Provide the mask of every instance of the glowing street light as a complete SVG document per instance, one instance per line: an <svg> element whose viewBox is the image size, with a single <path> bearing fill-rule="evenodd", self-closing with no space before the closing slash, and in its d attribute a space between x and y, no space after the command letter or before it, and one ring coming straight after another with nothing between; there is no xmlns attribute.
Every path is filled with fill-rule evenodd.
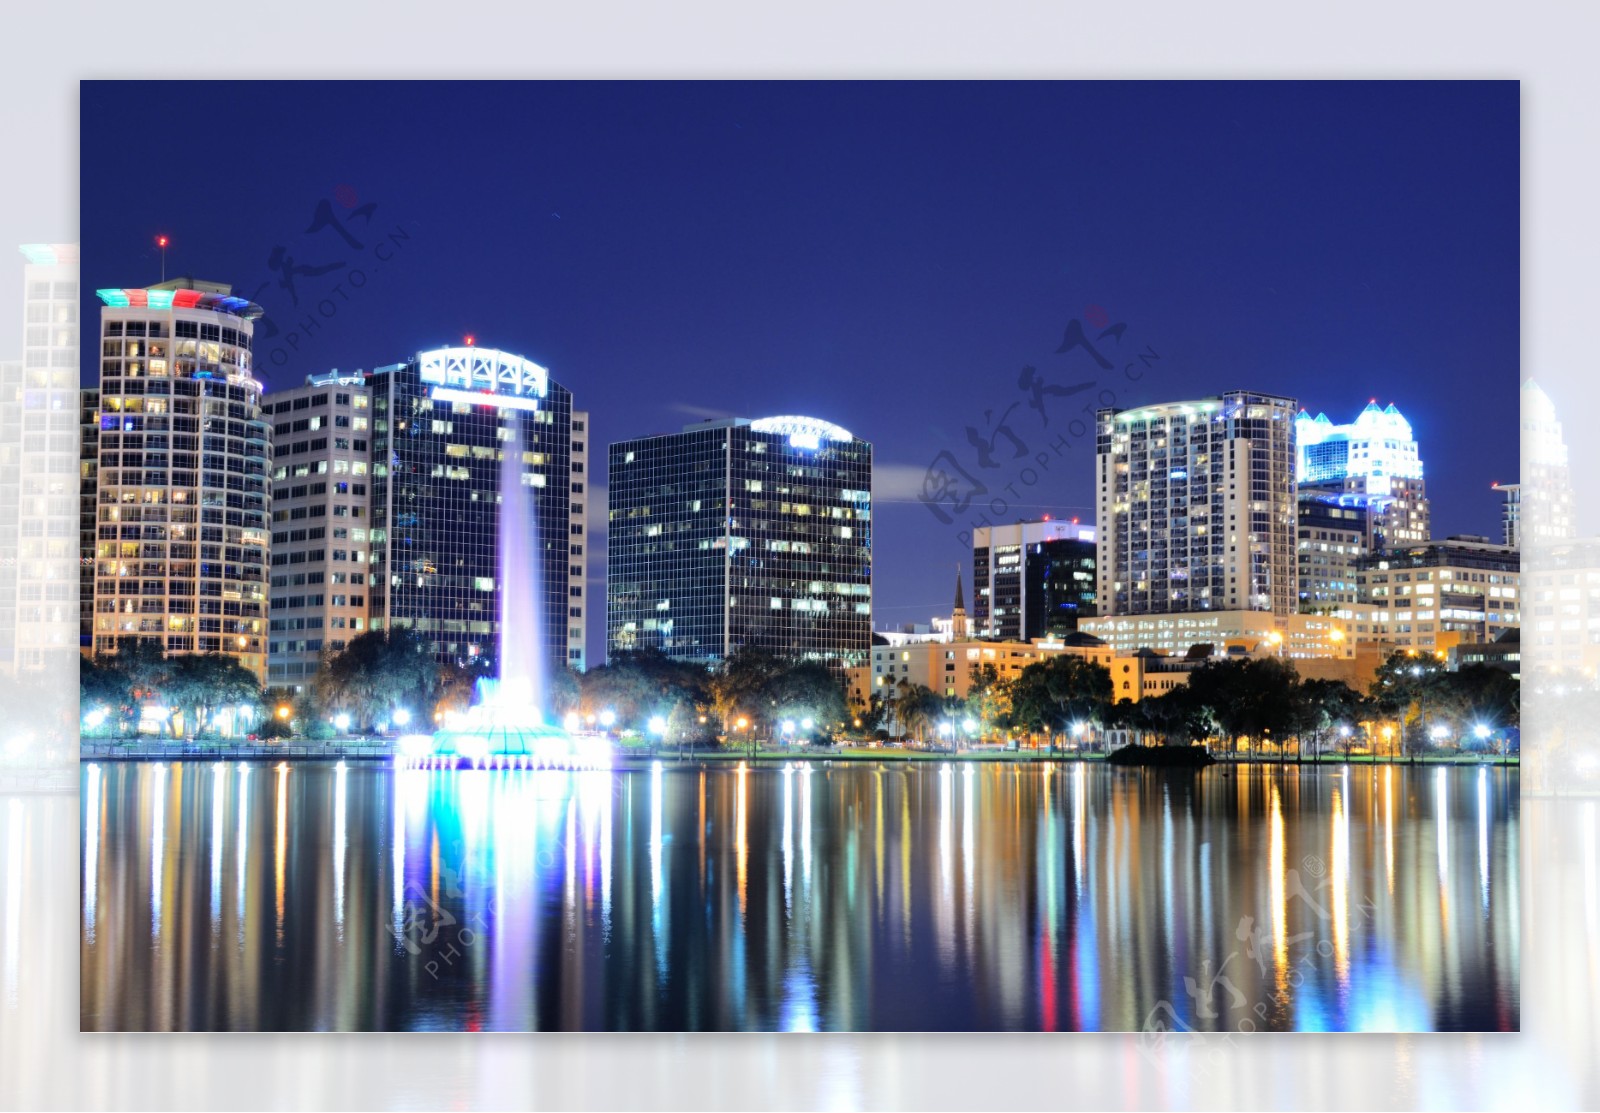
<svg viewBox="0 0 1600 1113"><path fill-rule="evenodd" d="M648 726L650 731L660 736L665 734L667 727L667 720L659 715L655 715L649 721Z"/></svg>
<svg viewBox="0 0 1600 1113"><path fill-rule="evenodd" d="M966 732L970 735L976 732L978 725L973 718L969 717L964 720L963 725Z"/></svg>
<svg viewBox="0 0 1600 1113"><path fill-rule="evenodd" d="M403 727L409 723L411 718L411 714L407 708L396 708L391 717L391 721L397 726Z"/></svg>
<svg viewBox="0 0 1600 1113"><path fill-rule="evenodd" d="M345 713L339 713L334 720L334 724L339 731L343 732L348 731L351 724L351 718L349 714Z"/></svg>
<svg viewBox="0 0 1600 1113"><path fill-rule="evenodd" d="M1486 741L1492 732L1488 726L1480 723L1474 727L1474 735L1481 741Z"/></svg>
<svg viewBox="0 0 1600 1113"><path fill-rule="evenodd" d="M578 713L574 711L567 714L564 719L564 723L565 727L568 732L576 732L579 728L581 724L581 719Z"/></svg>
<svg viewBox="0 0 1600 1113"><path fill-rule="evenodd" d="M1441 724L1432 727L1430 733L1433 739L1436 743L1441 742L1449 735L1449 730L1447 726Z"/></svg>
<svg viewBox="0 0 1600 1113"><path fill-rule="evenodd" d="M84 718L84 725L91 729L98 727L107 718L107 711L103 708L95 708L88 713Z"/></svg>
<svg viewBox="0 0 1600 1113"><path fill-rule="evenodd" d="M609 708L602 711L599 717L601 725L609 730L616 722L616 713Z"/></svg>
<svg viewBox="0 0 1600 1113"><path fill-rule="evenodd" d="M810 732L814 726L814 721L811 717L807 717L802 720L801 726L803 731Z"/></svg>
<svg viewBox="0 0 1600 1113"><path fill-rule="evenodd" d="M748 728L749 722L747 718L741 716L736 722L736 729L742 732Z"/></svg>
<svg viewBox="0 0 1600 1113"><path fill-rule="evenodd" d="M280 704L276 709L276 715L281 720L287 720L291 713L291 709L289 705L285 704Z"/></svg>

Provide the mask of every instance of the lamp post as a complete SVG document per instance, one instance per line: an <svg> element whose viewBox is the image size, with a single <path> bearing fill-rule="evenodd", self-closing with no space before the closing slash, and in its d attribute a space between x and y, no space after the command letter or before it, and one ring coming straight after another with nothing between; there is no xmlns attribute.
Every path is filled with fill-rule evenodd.
<svg viewBox="0 0 1600 1113"><path fill-rule="evenodd" d="M651 734L655 736L657 740L652 749L653 754L667 732L667 720L658 714L649 719L648 728Z"/></svg>

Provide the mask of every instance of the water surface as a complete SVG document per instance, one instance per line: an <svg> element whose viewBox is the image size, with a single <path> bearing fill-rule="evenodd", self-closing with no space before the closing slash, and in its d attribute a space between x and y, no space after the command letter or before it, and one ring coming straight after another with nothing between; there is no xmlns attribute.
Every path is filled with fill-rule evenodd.
<svg viewBox="0 0 1600 1113"><path fill-rule="evenodd" d="M81 1026L86 1030L1379 1030L1514 1030L1518 1028L1518 772L1483 767L1261 767L1174 773L1073 764L680 765L621 772L429 772L368 764L98 763L82 770Z"/></svg>

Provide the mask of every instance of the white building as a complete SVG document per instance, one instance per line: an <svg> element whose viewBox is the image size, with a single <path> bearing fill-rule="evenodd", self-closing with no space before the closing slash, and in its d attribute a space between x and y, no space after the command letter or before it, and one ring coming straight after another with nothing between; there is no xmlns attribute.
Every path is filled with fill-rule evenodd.
<svg viewBox="0 0 1600 1113"><path fill-rule="evenodd" d="M157 643L169 654L221 652L233 656L264 680L267 661L270 428L260 410L263 385L252 376L253 323L263 311L225 285L182 278L146 288L102 289L96 517L94 548L94 654L114 653L121 637ZM73 389L72 412L76 429L78 400Z"/></svg>
<svg viewBox="0 0 1600 1113"><path fill-rule="evenodd" d="M1368 516L1369 546L1374 549L1422 543L1430 539L1430 512L1419 449L1410 424L1393 404L1380 408L1374 398L1350 424L1335 425L1323 412L1312 418L1302 410L1296 420L1296 480L1303 495L1316 491L1332 502L1364 509Z"/></svg>
<svg viewBox="0 0 1600 1113"><path fill-rule="evenodd" d="M1297 607L1294 400L1268 394L1235 391L1204 399L1098 412L1096 471L1098 490L1097 603L1100 617L1208 611L1262 611L1284 619Z"/></svg>

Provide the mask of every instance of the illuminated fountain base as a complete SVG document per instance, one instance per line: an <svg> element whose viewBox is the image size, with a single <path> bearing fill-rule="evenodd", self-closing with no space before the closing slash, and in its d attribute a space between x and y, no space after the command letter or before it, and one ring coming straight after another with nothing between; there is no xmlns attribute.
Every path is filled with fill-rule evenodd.
<svg viewBox="0 0 1600 1113"><path fill-rule="evenodd" d="M455 769L599 769L611 767L611 746L607 737L578 734L550 724L537 706L491 681L479 681L480 701L465 713L448 716L445 727L431 735L413 735L400 739L401 755L396 762L410 768Z"/></svg>

